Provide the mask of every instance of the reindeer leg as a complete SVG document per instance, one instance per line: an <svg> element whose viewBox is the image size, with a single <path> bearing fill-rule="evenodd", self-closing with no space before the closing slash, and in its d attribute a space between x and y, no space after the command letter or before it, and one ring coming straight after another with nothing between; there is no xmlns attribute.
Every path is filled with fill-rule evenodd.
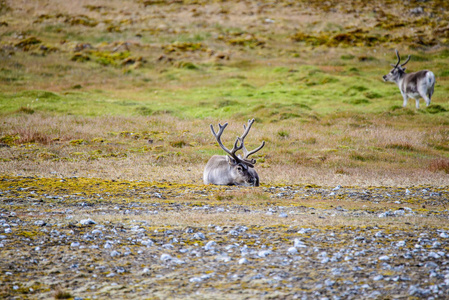
<svg viewBox="0 0 449 300"><path fill-rule="evenodd" d="M402 93L403 99L403 107L405 108L407 105L408 98L406 94L404 93Z"/></svg>
<svg viewBox="0 0 449 300"><path fill-rule="evenodd" d="M415 98L416 105L416 109L419 109L419 97Z"/></svg>
<svg viewBox="0 0 449 300"><path fill-rule="evenodd" d="M421 97L425 100L426 104L426 106L428 106L430 105L430 101L432 100L430 100L431 94L430 95L429 91L426 90L425 91L423 87L418 87L418 92ZM419 100L419 97L418 98Z"/></svg>
<svg viewBox="0 0 449 300"><path fill-rule="evenodd" d="M422 98L425 100L426 104L426 106L429 106L431 101L430 97L427 96L429 95L423 94Z"/></svg>

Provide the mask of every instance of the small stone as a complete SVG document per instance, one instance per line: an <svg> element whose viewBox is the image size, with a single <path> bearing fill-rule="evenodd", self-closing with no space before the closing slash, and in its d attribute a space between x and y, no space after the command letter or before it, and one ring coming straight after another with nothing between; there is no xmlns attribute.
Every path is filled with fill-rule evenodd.
<svg viewBox="0 0 449 300"><path fill-rule="evenodd" d="M406 242L404 241L398 241L396 244L397 247L404 247L406 244Z"/></svg>
<svg viewBox="0 0 449 300"><path fill-rule="evenodd" d="M378 275L374 277L373 280L376 281L382 280L384 277L383 275Z"/></svg>
<svg viewBox="0 0 449 300"><path fill-rule="evenodd" d="M214 245L216 245L216 242L214 241L209 241L204 247L205 250L210 251L208 250L212 250L214 249Z"/></svg>
<svg viewBox="0 0 449 300"><path fill-rule="evenodd" d="M192 277L194 278L190 278L189 281L193 283L198 283L202 281L203 280L199 277Z"/></svg>
<svg viewBox="0 0 449 300"><path fill-rule="evenodd" d="M79 247L80 245L80 243L78 242L72 242L70 246L74 248L75 247Z"/></svg>
<svg viewBox="0 0 449 300"><path fill-rule="evenodd" d="M161 246L163 247L161 248L168 249L174 249L174 246L171 244L165 244Z"/></svg>
<svg viewBox="0 0 449 300"><path fill-rule="evenodd" d="M287 251L288 254L293 255L297 254L298 252L297 248L295 247L290 247Z"/></svg>
<svg viewBox="0 0 449 300"><path fill-rule="evenodd" d="M240 264L248 264L249 261L245 258L241 258L238 262Z"/></svg>
<svg viewBox="0 0 449 300"><path fill-rule="evenodd" d="M328 279L326 280L325 281L325 285L329 287L333 286L334 284L335 286L335 281Z"/></svg>
<svg viewBox="0 0 449 300"><path fill-rule="evenodd" d="M435 259L439 259L441 256L434 252L431 252L427 255L430 257Z"/></svg>
<svg viewBox="0 0 449 300"><path fill-rule="evenodd" d="M449 234L445 232L441 232L443 233L440 233L440 237L445 238L449 238Z"/></svg>
<svg viewBox="0 0 449 300"><path fill-rule="evenodd" d="M272 253L272 251L270 250L263 250L258 252L258 256L262 258L266 257Z"/></svg>
<svg viewBox="0 0 449 300"><path fill-rule="evenodd" d="M110 254L111 258L112 257L120 256L121 253L115 250L113 250Z"/></svg>
<svg viewBox="0 0 449 300"><path fill-rule="evenodd" d="M338 191L341 187L341 185L337 185L336 187L331 190L333 191Z"/></svg>
<svg viewBox="0 0 449 300"><path fill-rule="evenodd" d="M42 226L40 227L47 225L45 224L47 223L42 220L38 220L34 222L34 225L38 226Z"/></svg>
<svg viewBox="0 0 449 300"><path fill-rule="evenodd" d="M92 231L92 234L95 235L101 235L102 233L102 231L97 229L96 229Z"/></svg>
<svg viewBox="0 0 449 300"><path fill-rule="evenodd" d="M168 254L162 254L160 258L162 261L167 261L172 260L172 257Z"/></svg>
<svg viewBox="0 0 449 300"><path fill-rule="evenodd" d="M205 235L203 233L199 232L198 232L194 234L194 238L197 239L201 239L201 240L205 239Z"/></svg>
<svg viewBox="0 0 449 300"><path fill-rule="evenodd" d="M89 218L87 219L81 220L78 222L82 225L91 225L96 224L96 222Z"/></svg>
<svg viewBox="0 0 449 300"><path fill-rule="evenodd" d="M386 255L382 255L384 256L380 256L379 259L380 260L382 261L386 261L390 260L390 257Z"/></svg>
<svg viewBox="0 0 449 300"><path fill-rule="evenodd" d="M304 248L308 247L304 244L304 242L297 238L294 241L294 247L299 248Z"/></svg>
<svg viewBox="0 0 449 300"><path fill-rule="evenodd" d="M141 241L141 244L145 246L150 247L154 245L154 242L152 240L148 239L149 240L145 240Z"/></svg>

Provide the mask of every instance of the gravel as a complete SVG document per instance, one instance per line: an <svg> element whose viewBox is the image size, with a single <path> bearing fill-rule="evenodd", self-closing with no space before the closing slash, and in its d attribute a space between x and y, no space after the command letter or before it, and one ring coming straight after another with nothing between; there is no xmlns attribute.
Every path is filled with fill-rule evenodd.
<svg viewBox="0 0 449 300"><path fill-rule="evenodd" d="M10 299L28 297L38 299L54 298L55 289L67 290L74 299L119 298L123 299L148 297L197 299L199 294L206 298L238 299L247 298L335 299L423 298L446 299L449 292L449 219L447 210L437 205L422 210L423 205L447 203L447 193L438 189L410 187L406 189L383 188L309 187L285 187L260 187L264 200L248 203L204 200L199 204L197 198L176 199L177 192L159 188L165 200L155 199L153 190L148 191L146 198L138 198L142 191L134 190L112 197L105 194L94 196L67 193L59 195L54 191L50 199L35 192L33 198L15 194L16 188L2 189L0 212L0 279L2 283L0 298ZM364 217L371 224L355 226L328 222L335 219L348 220ZM155 219L174 212L187 220ZM204 224L199 221L200 216L210 216L217 224ZM304 198L310 199L315 197L308 207L294 202ZM256 225L246 220L256 216L266 221ZM315 217L314 224L302 224L301 218ZM340 200L326 199L332 190ZM343 201L354 201L354 208ZM79 206L79 200L90 205ZM364 204L375 204L363 209ZM65 218L73 213L74 219ZM241 193L239 188L229 189ZM204 197L198 192L194 197ZM100 197L109 199L99 202Z"/></svg>

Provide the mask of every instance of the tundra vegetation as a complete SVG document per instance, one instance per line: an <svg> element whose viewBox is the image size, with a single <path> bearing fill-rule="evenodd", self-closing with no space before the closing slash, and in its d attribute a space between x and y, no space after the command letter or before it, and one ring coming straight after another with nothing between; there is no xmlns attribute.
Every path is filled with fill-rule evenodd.
<svg viewBox="0 0 449 300"><path fill-rule="evenodd" d="M448 255L449 251L448 197L449 175L449 1L422 1L256 1L50 0L20 1L0 0L0 282L0 298L192 298L227 298L264 297L354 298L423 297L445 298L449 287ZM241 131L241 125L254 116L257 126L245 147L255 149L261 140L267 143L255 156L261 187L227 187L202 185L202 172L210 156L223 154L207 128L211 124L230 122L225 136L236 137ZM402 98L394 84L384 84L382 77L396 59L394 48L411 56L407 71L431 70L437 79L431 105L416 110L412 102L402 109ZM232 145L233 137L222 142Z"/></svg>

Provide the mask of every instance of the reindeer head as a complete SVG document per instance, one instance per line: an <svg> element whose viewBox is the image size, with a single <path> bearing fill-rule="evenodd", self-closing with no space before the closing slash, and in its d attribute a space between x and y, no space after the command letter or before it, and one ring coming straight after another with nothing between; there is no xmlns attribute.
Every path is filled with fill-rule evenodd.
<svg viewBox="0 0 449 300"><path fill-rule="evenodd" d="M405 63L399 65L401 59L397 50L395 50L396 55L398 59L396 65L392 64L391 65L393 68L389 73L383 76L384 81L389 82L398 82L399 80L405 73L406 68L402 67L406 64L407 64L411 57L410 54L408 57Z"/></svg>
<svg viewBox="0 0 449 300"><path fill-rule="evenodd" d="M258 148L248 152L244 144L244 139L248 134L254 121L254 119L248 121L248 125L244 127L245 131L241 137L237 137L232 150L226 148L221 141L221 136L228 123L223 125L219 124L219 130L216 134L212 125L210 125L211 130L221 148L229 155L226 158L229 165L229 174L232 178L233 184L238 185L258 186L259 182L259 178L253 167L257 160L249 159L249 156L257 152L264 147L265 143L264 141ZM243 150L243 157L235 154L239 150Z"/></svg>

